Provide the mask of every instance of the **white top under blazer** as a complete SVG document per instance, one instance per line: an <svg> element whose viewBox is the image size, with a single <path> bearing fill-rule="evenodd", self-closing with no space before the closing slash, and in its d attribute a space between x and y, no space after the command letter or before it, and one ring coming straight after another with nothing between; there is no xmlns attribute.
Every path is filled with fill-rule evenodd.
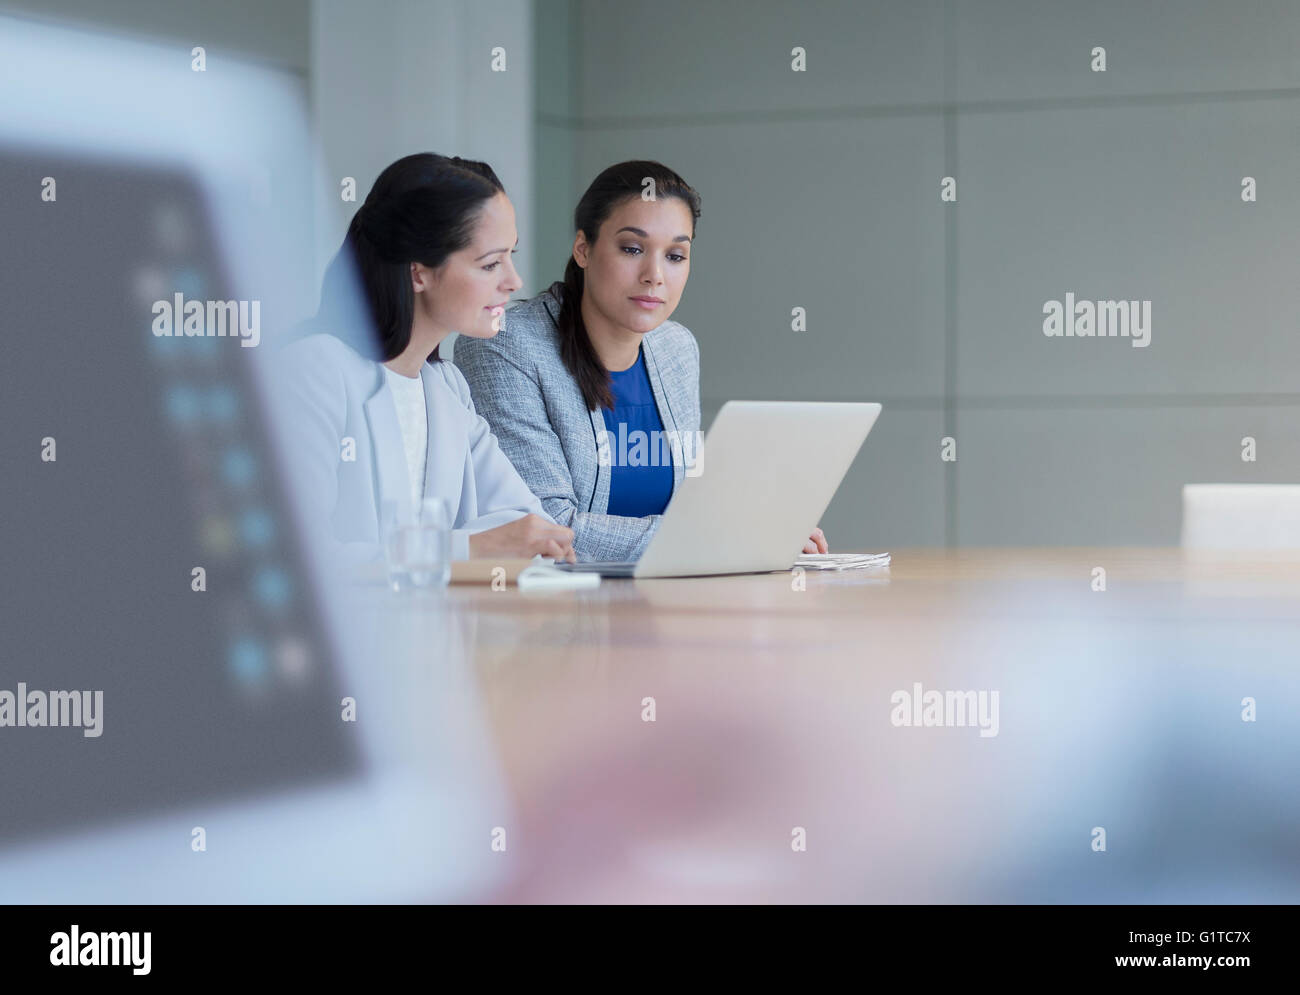
<svg viewBox="0 0 1300 995"><path fill-rule="evenodd" d="M404 520L416 512L407 458L395 396L384 367L331 334L314 334L286 346L277 357L280 383L285 389L276 401L277 417L284 419L289 463L310 528L323 529L336 542L360 547L347 552L365 558L379 553L382 509L393 501ZM499 446L485 419L476 412L465 378L451 361L432 361L421 367L427 438L422 496L444 498L454 513L452 558L469 559L469 535L505 524L530 513L552 521Z"/></svg>

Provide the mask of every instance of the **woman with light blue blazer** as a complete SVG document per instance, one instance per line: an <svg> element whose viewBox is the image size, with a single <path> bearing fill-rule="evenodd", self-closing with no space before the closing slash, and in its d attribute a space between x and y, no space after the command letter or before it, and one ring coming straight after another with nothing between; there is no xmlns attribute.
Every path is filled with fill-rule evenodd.
<svg viewBox="0 0 1300 995"><path fill-rule="evenodd" d="M444 498L453 514L453 557L573 557L571 530L552 521L499 446L456 366L439 358L438 345L455 330L467 339L495 335L510 294L521 285L510 258L517 239L513 208L494 172L486 164L427 153L405 157L384 170L351 223L343 246L326 273L317 323L323 330L289 345L280 356L290 462L314 529L363 558L377 553L386 511L409 521L427 498Z"/></svg>
<svg viewBox="0 0 1300 995"><path fill-rule="evenodd" d="M597 176L576 206L574 246L562 281L508 312L497 337L456 341L455 360L507 455L554 521L573 527L576 557L583 561L622 561L639 559L683 477L700 471L700 351L691 331L671 319L686 284L700 206L700 196L674 171L654 161L627 161L610 167ZM804 551L827 551L819 529Z"/></svg>

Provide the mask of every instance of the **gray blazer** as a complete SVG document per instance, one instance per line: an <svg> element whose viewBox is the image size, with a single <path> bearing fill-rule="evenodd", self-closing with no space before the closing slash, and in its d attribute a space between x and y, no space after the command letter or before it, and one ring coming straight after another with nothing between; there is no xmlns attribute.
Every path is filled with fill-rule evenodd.
<svg viewBox="0 0 1300 995"><path fill-rule="evenodd" d="M612 467L608 449L600 451L606 428L601 410L588 411L577 383L561 359L557 321L563 285L555 284L548 290L506 312L500 333L489 339L457 338L453 356L470 386L476 409L486 418L501 447L552 519L573 529L575 554L583 561L638 559L659 524L660 515L639 518L607 515ZM644 335L642 345L645 364L664 431L682 437L685 444L697 439L700 427L699 350L692 333L678 322L667 321ZM681 452L673 453L674 494L686 473ZM692 450L684 452L688 463Z"/></svg>

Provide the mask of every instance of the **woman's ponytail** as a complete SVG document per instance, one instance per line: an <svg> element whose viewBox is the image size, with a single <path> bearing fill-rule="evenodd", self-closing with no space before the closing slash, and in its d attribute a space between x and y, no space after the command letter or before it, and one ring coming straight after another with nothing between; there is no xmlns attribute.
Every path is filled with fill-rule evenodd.
<svg viewBox="0 0 1300 995"><path fill-rule="evenodd" d="M582 318L581 305L585 280L585 272L571 255L566 266L563 281L552 285L551 291L562 299L557 324L559 328L561 355L566 367L577 382L589 410L614 406L609 375L594 349Z"/></svg>

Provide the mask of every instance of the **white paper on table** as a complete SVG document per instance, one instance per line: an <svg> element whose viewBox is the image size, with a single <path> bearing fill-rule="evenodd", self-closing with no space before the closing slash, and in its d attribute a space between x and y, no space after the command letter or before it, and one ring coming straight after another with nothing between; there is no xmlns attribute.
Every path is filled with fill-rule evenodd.
<svg viewBox="0 0 1300 995"><path fill-rule="evenodd" d="M886 552L883 553L847 553L801 554L792 566L806 569L843 571L842 570L877 568L890 566L891 554Z"/></svg>

